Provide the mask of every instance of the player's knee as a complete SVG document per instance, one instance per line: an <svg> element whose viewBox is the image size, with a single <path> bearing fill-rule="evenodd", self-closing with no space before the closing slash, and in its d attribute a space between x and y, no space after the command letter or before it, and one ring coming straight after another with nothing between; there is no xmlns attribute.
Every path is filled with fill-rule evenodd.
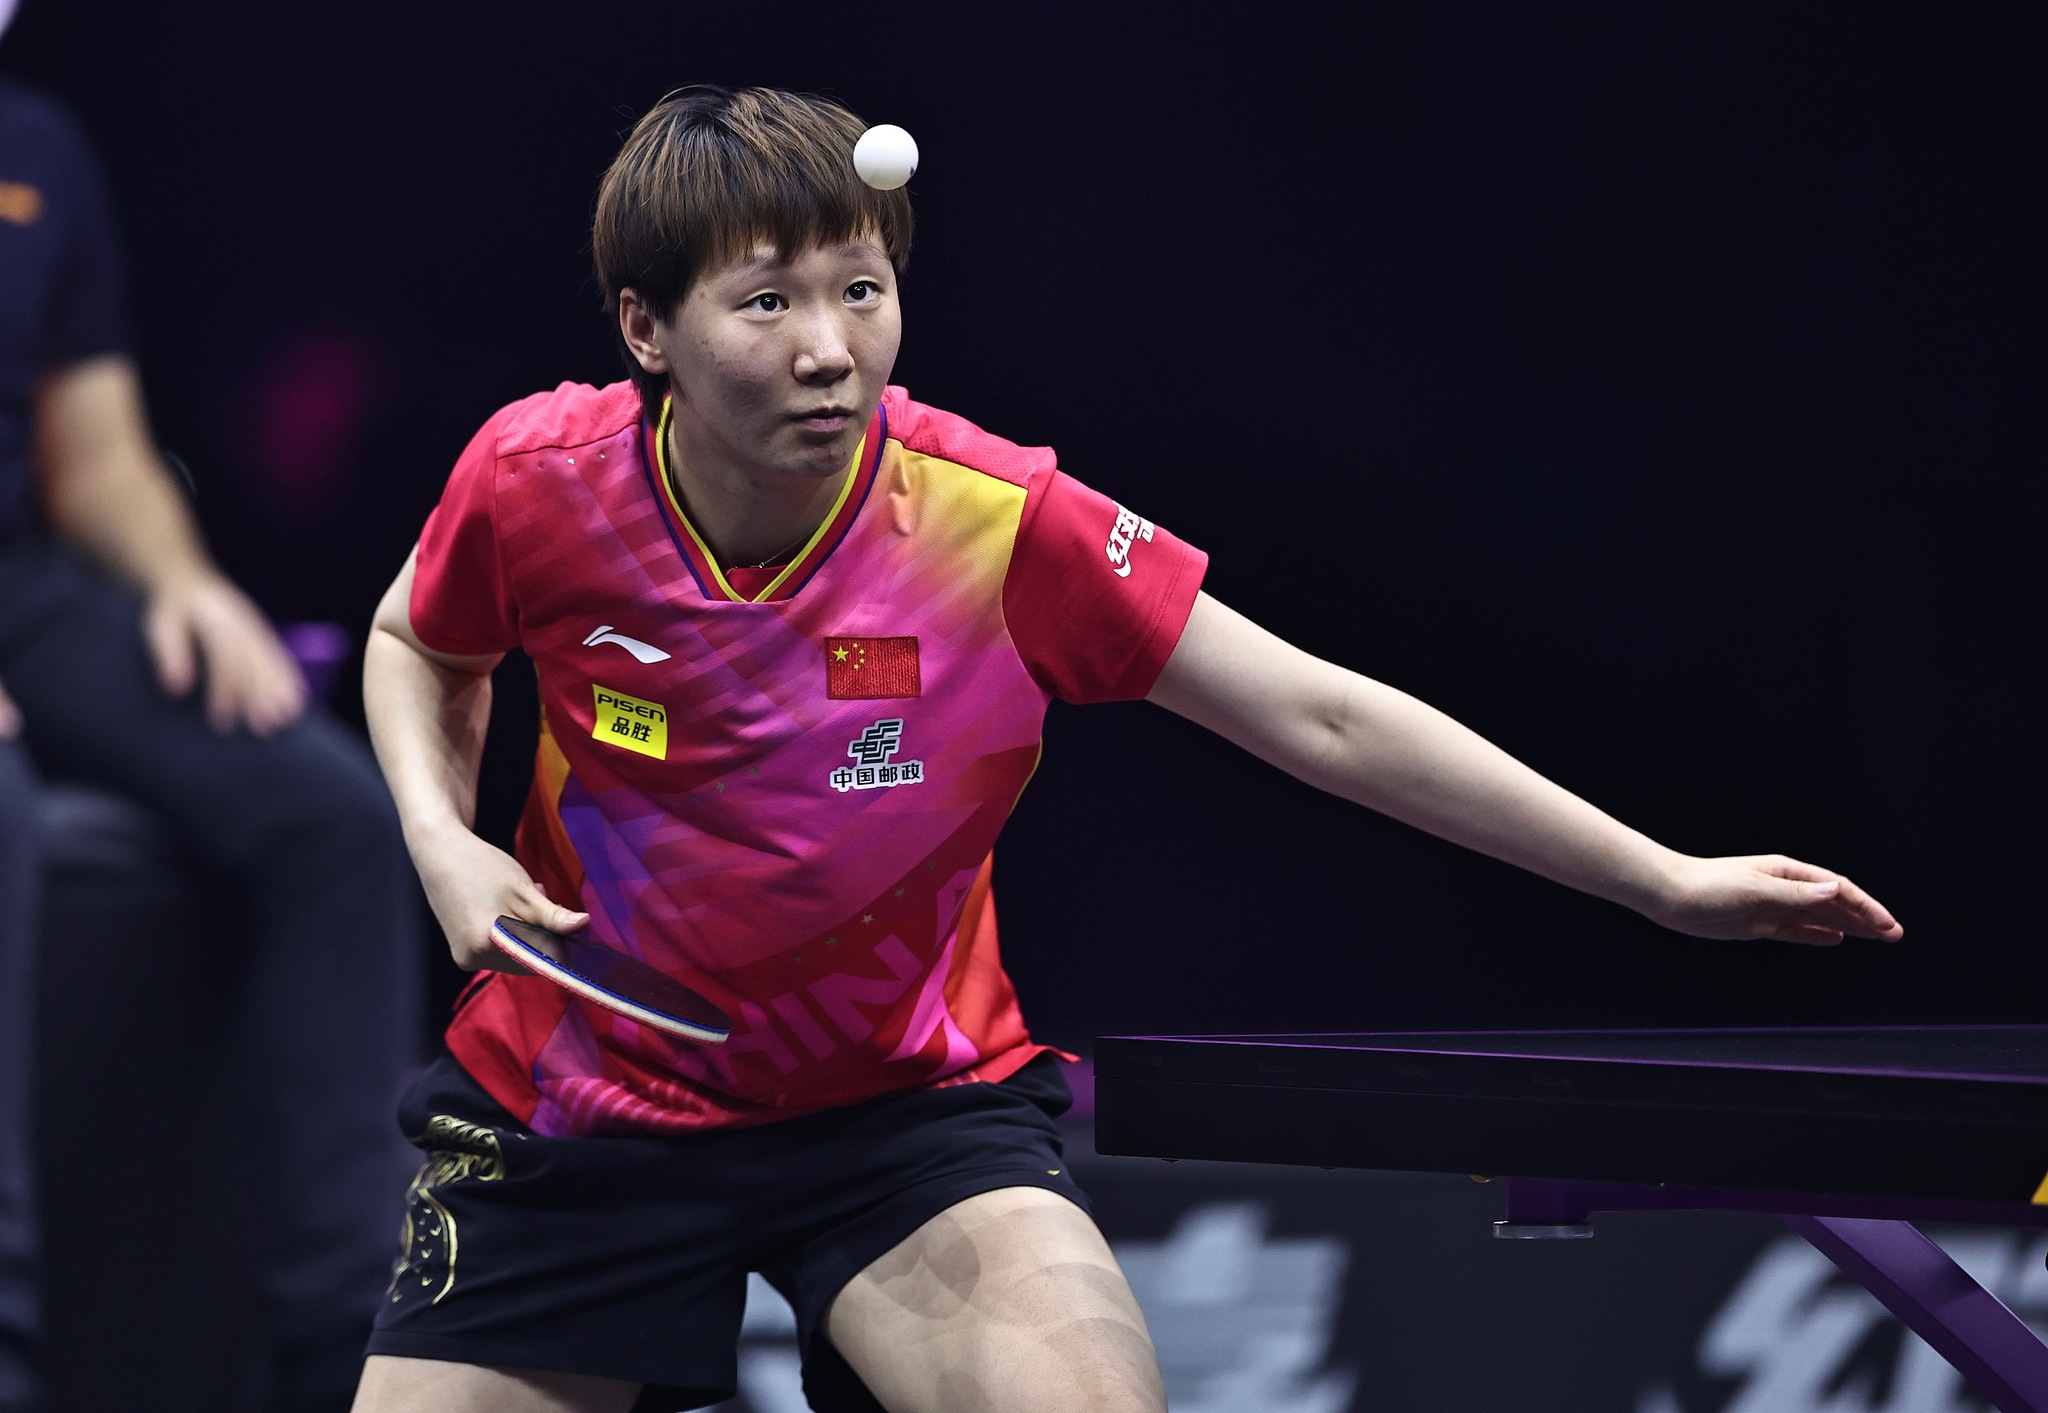
<svg viewBox="0 0 2048 1413"><path fill-rule="evenodd" d="M1089 1408L1106 1413L1164 1413L1166 1403L1154 1348L1142 1323L1119 1315L1081 1320L1053 1333L1047 1348L1084 1388Z"/></svg>

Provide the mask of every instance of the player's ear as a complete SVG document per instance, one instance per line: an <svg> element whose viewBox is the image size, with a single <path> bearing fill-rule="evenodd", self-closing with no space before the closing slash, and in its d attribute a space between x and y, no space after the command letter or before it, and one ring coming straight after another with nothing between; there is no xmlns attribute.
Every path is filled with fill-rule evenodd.
<svg viewBox="0 0 2048 1413"><path fill-rule="evenodd" d="M662 328L649 307L635 289L627 288L619 292L619 327L622 340L630 354L644 371L651 374L666 374L670 369L662 343Z"/></svg>

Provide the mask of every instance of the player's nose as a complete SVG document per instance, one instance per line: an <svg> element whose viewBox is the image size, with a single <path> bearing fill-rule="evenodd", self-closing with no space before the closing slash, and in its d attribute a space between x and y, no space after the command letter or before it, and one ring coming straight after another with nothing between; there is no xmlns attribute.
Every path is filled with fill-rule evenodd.
<svg viewBox="0 0 2048 1413"><path fill-rule="evenodd" d="M852 371L854 359L850 342L831 313L821 313L803 321L798 327L794 371L798 379L805 382L834 382Z"/></svg>

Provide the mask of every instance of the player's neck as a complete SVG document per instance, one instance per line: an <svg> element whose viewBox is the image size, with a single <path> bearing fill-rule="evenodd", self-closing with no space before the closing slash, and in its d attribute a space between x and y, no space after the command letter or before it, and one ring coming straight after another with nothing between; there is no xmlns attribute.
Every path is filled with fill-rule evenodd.
<svg viewBox="0 0 2048 1413"><path fill-rule="evenodd" d="M673 490L695 530L704 539L722 569L778 562L801 547L830 513L851 466L823 480L793 476L749 464L712 437L696 434L678 417L669 424L668 462Z"/></svg>

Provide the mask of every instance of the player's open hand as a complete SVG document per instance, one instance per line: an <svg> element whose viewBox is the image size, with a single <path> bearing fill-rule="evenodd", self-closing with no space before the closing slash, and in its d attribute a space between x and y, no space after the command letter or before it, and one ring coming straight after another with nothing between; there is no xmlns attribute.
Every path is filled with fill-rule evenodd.
<svg viewBox="0 0 2048 1413"><path fill-rule="evenodd" d="M0 684L0 740L9 740L19 735L23 723L19 709L5 691L4 684Z"/></svg>
<svg viewBox="0 0 2048 1413"><path fill-rule="evenodd" d="M1722 939L1759 938L1826 946L1839 944L1846 935L1896 942L1904 930L1886 908L1848 879L1828 870L1779 855L1745 857L1683 859L1658 903L1646 911L1653 919L1670 928L1696 936Z"/></svg>
<svg viewBox="0 0 2048 1413"><path fill-rule="evenodd" d="M263 615L245 595L222 576L208 575L181 580L157 589L148 597L144 630L163 687L173 697L184 697L204 676L206 717L214 730L225 734L244 724L258 736L268 736L297 720L306 708L306 687L298 668Z"/></svg>
<svg viewBox="0 0 2048 1413"><path fill-rule="evenodd" d="M465 971L492 970L521 973L526 970L489 940L492 924L503 914L562 933L575 933L588 925L589 915L554 903L516 860L459 825L451 824L426 837L409 831L408 843L428 899L446 935L454 962Z"/></svg>

